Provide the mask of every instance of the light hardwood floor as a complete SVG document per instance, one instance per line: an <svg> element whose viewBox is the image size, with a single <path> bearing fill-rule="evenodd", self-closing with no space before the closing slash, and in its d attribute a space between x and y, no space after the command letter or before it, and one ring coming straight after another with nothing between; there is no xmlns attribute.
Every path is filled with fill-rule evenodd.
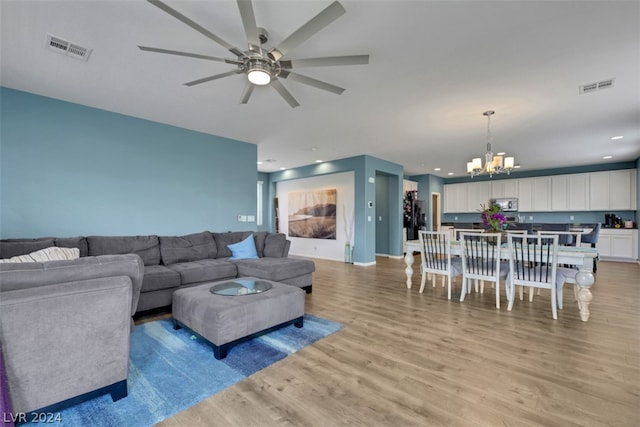
<svg viewBox="0 0 640 427"><path fill-rule="evenodd" d="M599 262L594 287L590 322L581 322L570 285L565 287L564 306L555 322L552 318L548 292L536 297L533 303L516 301L512 312L507 312L504 294L502 309L496 309L493 290L487 289L484 295L472 293L462 304L455 300L460 288L459 280L454 284L454 300L446 300L446 288L427 286L423 294L418 293L420 275L414 274L412 289L406 289L403 260L378 257L376 266L363 267L317 259L312 294L306 296L306 312L343 323L343 329L161 423L164 427L221 426L562 426L640 426L640 265L628 263Z"/></svg>

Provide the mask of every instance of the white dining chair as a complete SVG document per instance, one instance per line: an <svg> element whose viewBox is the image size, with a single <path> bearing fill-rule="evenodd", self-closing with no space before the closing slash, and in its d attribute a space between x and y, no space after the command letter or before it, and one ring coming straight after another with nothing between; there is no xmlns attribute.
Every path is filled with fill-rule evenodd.
<svg viewBox="0 0 640 427"><path fill-rule="evenodd" d="M522 229L510 230L509 229L505 230L506 235L511 234L525 236L529 233L527 229ZM519 299L522 301L524 298L524 286L518 286L519 293ZM533 297L533 288L529 288L529 295L531 301Z"/></svg>
<svg viewBox="0 0 640 427"><path fill-rule="evenodd" d="M552 231L540 230L536 233L539 235L559 235L558 244L562 246L574 246L579 247L581 244L582 231Z"/></svg>
<svg viewBox="0 0 640 427"><path fill-rule="evenodd" d="M460 301L463 302L466 294L471 293L471 280L492 282L495 288L496 302L496 308L500 308L500 281L506 279L508 269L507 264L501 261L501 253L502 233L461 233L460 238L460 242L462 246L462 265L463 275Z"/></svg>
<svg viewBox="0 0 640 427"><path fill-rule="evenodd" d="M419 293L423 293L425 286L428 273L432 276L432 283L434 287L438 275L442 277L442 286L444 286L445 278L447 279L447 291L448 299L451 300L451 285L452 279L460 275L462 271L461 260L458 258L452 259L450 245L450 233L446 232L436 232L419 230L419 234L421 258L421 273L422 275Z"/></svg>
<svg viewBox="0 0 640 427"><path fill-rule="evenodd" d="M459 241L460 239L460 234L463 233L483 233L486 231L483 229L470 229L458 228L454 228L453 230L454 236L454 240Z"/></svg>
<svg viewBox="0 0 640 427"><path fill-rule="evenodd" d="M507 279L508 312L512 310L515 299L515 286L519 285L529 287L551 290L551 303L553 319L557 319L557 286L558 235L528 235L524 236L512 234L507 236L509 256L509 273Z"/></svg>
<svg viewBox="0 0 640 427"><path fill-rule="evenodd" d="M572 284L574 285L574 295L577 284L575 277L579 270L577 266L564 265L562 266L558 266L557 271L558 278L561 279L557 291L557 300L559 309L563 309L563 287L565 283ZM542 230L538 231L538 235L558 235L559 237L558 242L559 246L573 246L580 247L584 232L580 231L546 231ZM530 292L530 302L533 298L533 294Z"/></svg>

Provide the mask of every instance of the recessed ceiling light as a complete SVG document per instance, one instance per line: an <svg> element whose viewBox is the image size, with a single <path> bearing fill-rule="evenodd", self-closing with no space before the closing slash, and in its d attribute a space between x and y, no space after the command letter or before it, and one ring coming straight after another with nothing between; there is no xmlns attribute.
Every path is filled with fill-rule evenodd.
<svg viewBox="0 0 640 427"><path fill-rule="evenodd" d="M453 172L449 172L447 175L451 176L455 174Z"/></svg>
<svg viewBox="0 0 640 427"><path fill-rule="evenodd" d="M264 163L261 161L257 161L258 166L259 165L262 165Z"/></svg>
<svg viewBox="0 0 640 427"><path fill-rule="evenodd" d="M497 155L502 156L503 156L507 153L505 152L498 152Z"/></svg>
<svg viewBox="0 0 640 427"><path fill-rule="evenodd" d="M608 156L604 156L603 159L611 159L614 157L610 155L606 155Z"/></svg>
<svg viewBox="0 0 640 427"><path fill-rule="evenodd" d="M280 170L284 170L287 168L284 167L280 167Z"/></svg>
<svg viewBox="0 0 640 427"><path fill-rule="evenodd" d="M324 161L320 160L315 160L315 163L321 163Z"/></svg>
<svg viewBox="0 0 640 427"><path fill-rule="evenodd" d="M434 171L439 171L442 169L440 168L434 168Z"/></svg>
<svg viewBox="0 0 640 427"><path fill-rule="evenodd" d="M610 139L612 140L618 140L623 139L623 136L615 136Z"/></svg>

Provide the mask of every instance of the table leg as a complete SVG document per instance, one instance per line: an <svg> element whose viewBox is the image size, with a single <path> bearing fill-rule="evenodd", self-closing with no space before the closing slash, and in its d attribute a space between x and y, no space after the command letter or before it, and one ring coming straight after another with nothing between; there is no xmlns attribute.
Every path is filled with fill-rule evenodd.
<svg viewBox="0 0 640 427"><path fill-rule="evenodd" d="M405 255L405 258L404 258L406 266L405 272L407 277L406 285L408 289L411 289L412 285L412 280L413 270L412 266L414 262L414 257L412 251L408 250Z"/></svg>
<svg viewBox="0 0 640 427"><path fill-rule="evenodd" d="M590 314L589 309L589 305L593 298L590 288L593 284L595 280L592 272L593 270L593 259L589 258L585 258L585 261L576 275L575 279L576 281L576 285L574 289L580 312L581 320L587 322L589 319Z"/></svg>

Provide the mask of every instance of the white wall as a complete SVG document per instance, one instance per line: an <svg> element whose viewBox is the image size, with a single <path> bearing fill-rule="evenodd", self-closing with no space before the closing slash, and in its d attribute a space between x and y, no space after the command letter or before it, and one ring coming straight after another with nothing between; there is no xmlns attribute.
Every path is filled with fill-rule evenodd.
<svg viewBox="0 0 640 427"><path fill-rule="evenodd" d="M288 229L288 223L287 218L290 213L288 207L288 192L308 191L333 188L337 190L336 197L337 201L336 228L336 240L288 237L291 242L290 254L309 257L344 261L344 248L346 240L345 211L348 221L352 218L354 210L354 188L355 172L344 172L314 177L277 182L275 191L279 204L279 230L287 235ZM351 233L353 245L353 230Z"/></svg>

